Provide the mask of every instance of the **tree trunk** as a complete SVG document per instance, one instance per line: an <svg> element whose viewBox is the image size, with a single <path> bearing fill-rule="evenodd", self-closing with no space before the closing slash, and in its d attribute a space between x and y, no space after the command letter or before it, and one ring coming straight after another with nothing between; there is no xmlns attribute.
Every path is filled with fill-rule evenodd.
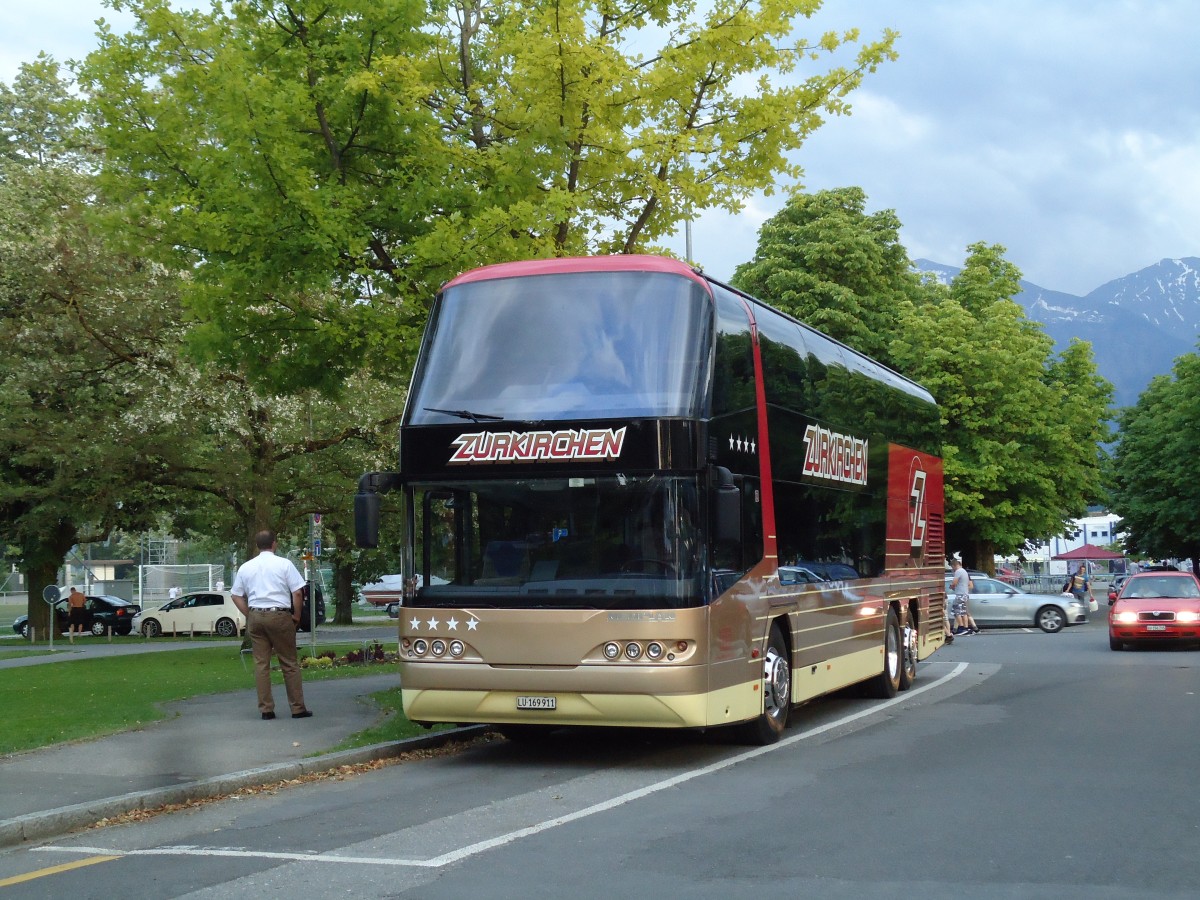
<svg viewBox="0 0 1200 900"><path fill-rule="evenodd" d="M335 599L335 612L333 624L338 625L353 625L353 603L354 599L353 582L353 566L335 562L333 572Z"/></svg>
<svg viewBox="0 0 1200 900"><path fill-rule="evenodd" d="M46 562L22 568L25 582L28 588L27 611L30 626L34 629L38 640L44 640L48 638L51 617L50 613L51 607L43 598L43 590L48 586L57 584L58 565Z"/></svg>

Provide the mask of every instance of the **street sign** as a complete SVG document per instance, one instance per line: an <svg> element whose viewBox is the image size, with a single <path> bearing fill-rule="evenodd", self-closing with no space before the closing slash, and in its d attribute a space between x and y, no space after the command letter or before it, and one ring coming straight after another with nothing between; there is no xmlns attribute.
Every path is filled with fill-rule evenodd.
<svg viewBox="0 0 1200 900"><path fill-rule="evenodd" d="M317 557L321 556L321 540L322 539L318 538L313 541L313 555Z"/></svg>
<svg viewBox="0 0 1200 900"><path fill-rule="evenodd" d="M56 585L47 585L43 590L42 594L45 602L52 605L60 599L61 595L60 588Z"/></svg>

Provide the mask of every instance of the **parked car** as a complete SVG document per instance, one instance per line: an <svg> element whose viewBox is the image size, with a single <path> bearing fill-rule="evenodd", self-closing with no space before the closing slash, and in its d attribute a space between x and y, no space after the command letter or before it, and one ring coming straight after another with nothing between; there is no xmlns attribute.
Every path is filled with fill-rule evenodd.
<svg viewBox="0 0 1200 900"><path fill-rule="evenodd" d="M133 628L132 619L141 610L139 605L112 595L87 595L84 610L85 615L84 630L96 636L102 636L110 630L115 634L124 636L130 634ZM53 607L58 628L57 634L67 633L69 626L69 604L64 592L63 598L56 602ZM15 620L12 627L15 633L27 638L29 629L28 616L23 614Z"/></svg>
<svg viewBox="0 0 1200 900"><path fill-rule="evenodd" d="M996 566L996 575L997 579L1010 584L1017 584L1025 576L1023 571L1019 566L1001 565Z"/></svg>
<svg viewBox="0 0 1200 900"><path fill-rule="evenodd" d="M1081 602L1072 597L1060 595L1029 593L1017 587L987 576L973 576L974 589L970 593L970 614L980 628L1035 626L1048 633L1057 633L1069 624L1081 624L1087 622L1089 609L1086 601ZM946 590L950 592L950 579L946 579Z"/></svg>
<svg viewBox="0 0 1200 900"><path fill-rule="evenodd" d="M397 619L399 618L400 602L398 601L392 601L387 604L386 611L388 617Z"/></svg>
<svg viewBox="0 0 1200 900"><path fill-rule="evenodd" d="M1176 642L1200 642L1200 583L1192 573L1163 571L1133 574L1127 578L1109 611L1109 648L1119 652L1128 643L1139 641L1147 643Z"/></svg>
<svg viewBox="0 0 1200 900"><path fill-rule="evenodd" d="M1110 606L1114 603L1124 583L1130 576L1129 574L1118 574L1113 577L1108 589L1108 602Z"/></svg>
<svg viewBox="0 0 1200 900"><path fill-rule="evenodd" d="M399 574L383 575L380 580L362 586L359 595L362 600L376 607L383 606L388 607L391 603L400 601L403 594L403 576Z"/></svg>
<svg viewBox="0 0 1200 900"><path fill-rule="evenodd" d="M310 584L305 584L304 589L301 619L298 630L304 632L310 631L312 620L310 612ZM316 625L323 625L326 621L326 611L323 593L319 587L316 590Z"/></svg>
<svg viewBox="0 0 1200 900"><path fill-rule="evenodd" d="M164 633L211 633L226 637L233 637L245 630L245 618L232 602L230 591L200 591L186 594L155 609L138 613L133 622L133 627L146 637L156 637Z"/></svg>
<svg viewBox="0 0 1200 900"><path fill-rule="evenodd" d="M795 565L791 566L779 566L778 571L779 582L784 585L820 583L830 580L818 574L806 566L802 565Z"/></svg>
<svg viewBox="0 0 1200 900"><path fill-rule="evenodd" d="M813 573L820 579L831 581L856 580L861 577L860 573L853 567L847 564L834 562L820 562L808 560L799 560L793 566L803 568Z"/></svg>

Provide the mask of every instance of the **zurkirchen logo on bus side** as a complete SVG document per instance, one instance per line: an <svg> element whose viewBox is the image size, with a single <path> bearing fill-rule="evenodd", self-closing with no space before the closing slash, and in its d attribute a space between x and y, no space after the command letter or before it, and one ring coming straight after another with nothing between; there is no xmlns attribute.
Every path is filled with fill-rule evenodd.
<svg viewBox="0 0 1200 900"><path fill-rule="evenodd" d="M808 425L804 434L806 451L803 469L804 474L824 480L855 485L866 485L868 470L867 456L868 440L843 434L815 425Z"/></svg>
<svg viewBox="0 0 1200 900"><path fill-rule="evenodd" d="M461 434L450 442L455 450L448 459L450 465L495 462L555 461L618 459L621 455L626 428L618 429L571 429L555 431L509 432L478 432Z"/></svg>

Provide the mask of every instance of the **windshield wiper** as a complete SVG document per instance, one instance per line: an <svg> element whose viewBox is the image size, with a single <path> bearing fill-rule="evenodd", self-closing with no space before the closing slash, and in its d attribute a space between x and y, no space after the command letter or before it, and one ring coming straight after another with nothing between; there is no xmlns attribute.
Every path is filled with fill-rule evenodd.
<svg viewBox="0 0 1200 900"><path fill-rule="evenodd" d="M464 419L467 419L477 424L482 421L499 421L503 420L503 416L482 413L478 413L468 410L455 410L427 407L422 407L426 411L440 413L453 416Z"/></svg>

